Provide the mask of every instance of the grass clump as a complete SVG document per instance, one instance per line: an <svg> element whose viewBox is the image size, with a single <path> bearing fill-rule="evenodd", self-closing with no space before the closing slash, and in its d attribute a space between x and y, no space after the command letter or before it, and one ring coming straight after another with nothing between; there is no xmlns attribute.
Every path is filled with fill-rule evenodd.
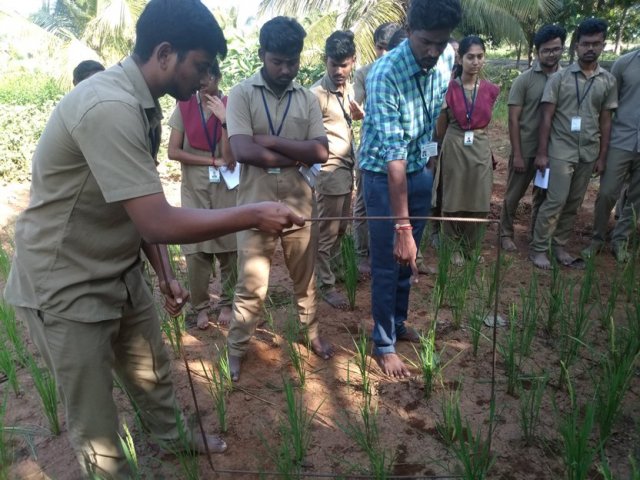
<svg viewBox="0 0 640 480"><path fill-rule="evenodd" d="M355 309L358 278L357 257L353 235L346 234L342 236L340 246L342 265L342 275L349 305L351 310Z"/></svg>
<svg viewBox="0 0 640 480"><path fill-rule="evenodd" d="M297 374L300 386L304 387L306 380L305 358L301 350L301 346L298 339L301 337L300 325L295 314L289 310L286 320L284 334L286 345L286 350L292 365Z"/></svg>
<svg viewBox="0 0 640 480"><path fill-rule="evenodd" d="M533 445L537 439L536 432L539 425L542 402L549 379L549 375L546 371L540 375L525 380L529 383L529 388L524 387L525 378L520 381L520 403L519 407L520 417L520 424L523 438L527 445Z"/></svg>
<svg viewBox="0 0 640 480"><path fill-rule="evenodd" d="M28 360L28 367L34 382L34 384L39 395L44 412L48 420L51 431L54 435L59 435L61 430L57 411L58 399L57 386L54 378L47 368L40 368L33 357L29 355Z"/></svg>
<svg viewBox="0 0 640 480"><path fill-rule="evenodd" d="M127 464L130 470L129 477L130 480L138 480L143 478L141 474L136 451L132 436L126 423L123 423L124 437L119 435L119 439L121 447L124 453Z"/></svg>

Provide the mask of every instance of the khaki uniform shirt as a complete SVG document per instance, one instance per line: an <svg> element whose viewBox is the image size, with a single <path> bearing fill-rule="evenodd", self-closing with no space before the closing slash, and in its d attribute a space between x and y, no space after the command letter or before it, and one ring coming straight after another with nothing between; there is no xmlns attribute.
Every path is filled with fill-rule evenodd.
<svg viewBox="0 0 640 480"><path fill-rule="evenodd" d="M600 112L604 110L611 110L617 108L617 91L615 77L598 66L593 77L587 79L576 62L565 69L552 75L547 82L541 102L556 104L556 109L551 128L548 152L549 157L560 159L571 162L592 162L597 160L600 147L600 131L599 122ZM572 117L581 117L581 127L580 132L571 132ZM579 108L578 101L578 93L583 98ZM578 92L576 90L576 78L578 83Z"/></svg>
<svg viewBox="0 0 640 480"><path fill-rule="evenodd" d="M277 131L282 124L281 136L288 139L304 141L326 136L318 101L312 93L295 82L291 83L279 99L263 80L261 72L257 73L235 86L229 94L226 119L229 138L239 135L271 134L261 92L264 92L273 127ZM296 167L281 168L279 173L269 173L268 169L246 164L242 164L240 182L237 199L239 205L263 201L280 201L288 205L296 214L308 218L315 213L315 194ZM290 91L291 101L287 116L284 118ZM296 229L301 227L294 226L290 229Z"/></svg>
<svg viewBox="0 0 640 480"><path fill-rule="evenodd" d="M37 309L75 321L90 322L119 318L128 299L137 307L151 306L151 294L143 279L140 258L141 237L122 205L123 200L162 192L162 187L151 152L153 140L162 116L160 106L152 96L138 67L130 57L119 64L82 82L63 98L53 111L34 153L30 204L17 221L15 235L15 255L4 298L12 305Z"/></svg>
<svg viewBox="0 0 640 480"><path fill-rule="evenodd" d="M539 126L540 116L540 103L548 77L536 61L533 67L520 74L514 81L509 92L508 105L522 107L519 124L521 143L521 149L523 158L532 158L536 156L538 145Z"/></svg>
<svg viewBox="0 0 640 480"><path fill-rule="evenodd" d="M311 87L311 91L318 99L324 125L329 143L329 154L328 161L322 166L316 182L316 191L321 194L330 195L342 195L350 193L353 187L353 169L355 164L353 140L353 134L350 124L350 101L354 98L353 90L350 84L345 85L344 92L338 90L338 88L326 73L322 78Z"/></svg>
<svg viewBox="0 0 640 480"><path fill-rule="evenodd" d="M632 152L640 152L640 50L635 50L618 58L611 70L612 75L616 78L619 95L619 105L613 120L610 145L616 148Z"/></svg>
<svg viewBox="0 0 640 480"><path fill-rule="evenodd" d="M192 165L181 163L181 201L183 207L209 209L222 209L236 206L237 187L230 191L221 177L219 183L214 183L209 180L209 166ZM235 233L193 244L182 245L182 250L185 255L201 252L208 253L216 253L233 252L237 250L236 236ZM211 152L197 149L191 146L187 137L180 108L176 106L168 122L170 127L183 133L183 150L188 153L205 157L211 158ZM221 140L215 147L215 157L221 157ZM210 118L211 113L205 110L205 122ZM235 167L240 169L240 164Z"/></svg>

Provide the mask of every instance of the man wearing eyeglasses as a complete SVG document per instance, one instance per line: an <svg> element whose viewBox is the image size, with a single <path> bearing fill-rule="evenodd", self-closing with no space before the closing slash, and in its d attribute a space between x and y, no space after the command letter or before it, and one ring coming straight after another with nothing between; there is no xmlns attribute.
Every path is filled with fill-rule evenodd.
<svg viewBox="0 0 640 480"><path fill-rule="evenodd" d="M509 113L509 134L512 147L509 164L509 173L506 192L504 197L500 225L502 248L508 251L515 251L513 222L518 205L534 177L536 169L534 164L538 143L538 131L540 115L540 101L549 76L561 69L560 62L566 38L566 31L563 27L555 25L545 25L536 33L534 40L537 56L537 62L515 79L510 90L508 99ZM533 187L531 223L530 230L534 226L538 210L544 198L544 190Z"/></svg>
<svg viewBox="0 0 640 480"><path fill-rule="evenodd" d="M582 203L592 173L600 175L604 172L610 136L612 111L618 106L616 78L599 66L598 59L604 48L608 25L604 20L592 18L583 21L576 30L578 62L553 75L547 83L543 94L538 149L534 165L543 173L549 167L549 181L546 197L541 206L536 219L529 257L537 268L551 269L551 263L547 254L550 244L552 253L558 262L568 267L584 268L584 261L571 255L566 249L577 212Z"/></svg>

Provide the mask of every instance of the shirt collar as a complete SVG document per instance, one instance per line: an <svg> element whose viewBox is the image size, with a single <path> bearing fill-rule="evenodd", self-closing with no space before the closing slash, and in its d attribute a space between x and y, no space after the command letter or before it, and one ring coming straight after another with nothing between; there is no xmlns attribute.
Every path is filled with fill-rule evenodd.
<svg viewBox="0 0 640 480"><path fill-rule="evenodd" d="M576 61L568 67L568 70L572 73L576 73L581 72L582 74L582 71L578 62ZM593 76L594 77L601 74L603 70L602 69L599 63L598 63Z"/></svg>
<svg viewBox="0 0 640 480"><path fill-rule="evenodd" d="M140 102L145 111L155 109L161 114L161 109L157 99L154 99L144 78L140 69L133 59L132 57L126 57L119 65L123 70L133 87L134 95Z"/></svg>
<svg viewBox="0 0 640 480"><path fill-rule="evenodd" d="M262 70L257 71L249 80L251 85L253 86L265 88L267 90L277 97L275 93L269 86L264 79L262 75ZM293 91L302 87L294 80L286 88L283 93L289 91Z"/></svg>
<svg viewBox="0 0 640 480"><path fill-rule="evenodd" d="M321 80L321 86L325 89L331 93L343 95L343 92L339 90L336 85L327 73L325 73ZM343 89L345 94L348 90L348 87L346 84Z"/></svg>

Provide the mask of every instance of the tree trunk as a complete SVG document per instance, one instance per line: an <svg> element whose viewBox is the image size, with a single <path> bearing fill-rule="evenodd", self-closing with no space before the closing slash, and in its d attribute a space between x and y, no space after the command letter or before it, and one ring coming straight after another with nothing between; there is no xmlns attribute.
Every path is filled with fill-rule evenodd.
<svg viewBox="0 0 640 480"><path fill-rule="evenodd" d="M533 36L529 35L528 38L528 66L530 67L532 66L533 58L533 51L534 47Z"/></svg>
<svg viewBox="0 0 640 480"><path fill-rule="evenodd" d="M522 43L521 40L518 44L517 53L516 65L516 69L519 69L521 59L522 47Z"/></svg>

